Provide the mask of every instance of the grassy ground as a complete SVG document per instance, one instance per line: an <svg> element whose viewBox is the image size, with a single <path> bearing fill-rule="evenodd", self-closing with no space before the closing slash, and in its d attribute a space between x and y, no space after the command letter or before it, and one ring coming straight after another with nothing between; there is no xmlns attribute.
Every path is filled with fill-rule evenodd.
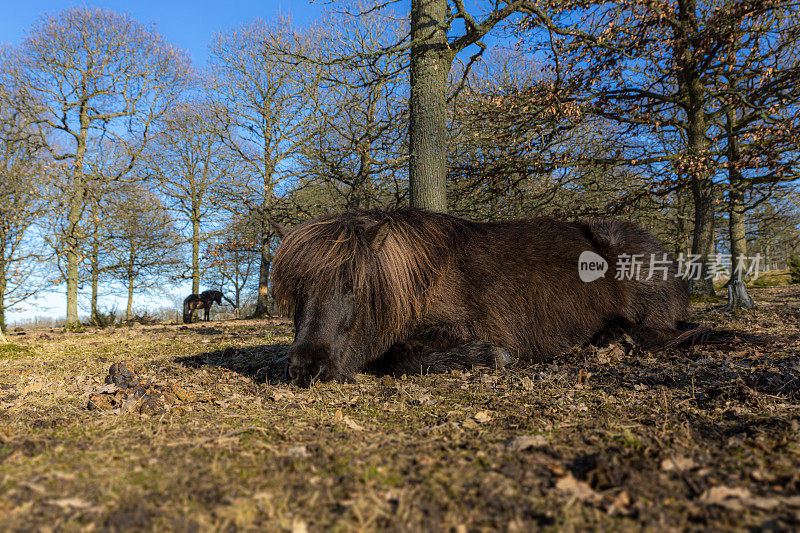
<svg viewBox="0 0 800 533"><path fill-rule="evenodd" d="M355 384L322 384L307 391L276 383L282 356L291 340L291 325L281 321L240 321L91 330L84 333L34 332L8 337L15 345L0 346L0 530L374 530L572 530L794 529L800 525L800 287L753 289L759 308L736 316L710 309L713 304L694 303L696 320L768 337L766 345L729 344L656 354L642 353L623 344L604 349L579 348L551 363L496 372L488 369L403 379L359 375ZM111 364L124 361L134 369L146 395L123 402L121 393L103 382Z"/></svg>

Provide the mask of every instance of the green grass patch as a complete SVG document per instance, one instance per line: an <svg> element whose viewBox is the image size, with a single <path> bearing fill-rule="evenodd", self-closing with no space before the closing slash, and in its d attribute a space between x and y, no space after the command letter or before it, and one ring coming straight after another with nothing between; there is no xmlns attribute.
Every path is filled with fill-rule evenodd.
<svg viewBox="0 0 800 533"><path fill-rule="evenodd" d="M21 346L11 343L7 344L0 344L0 358L10 358L26 356L35 354L31 348L25 346Z"/></svg>
<svg viewBox="0 0 800 533"><path fill-rule="evenodd" d="M757 287L769 287L787 285L791 283L791 274L787 271L777 271L772 273L761 274L758 278L751 283L752 286Z"/></svg>
<svg viewBox="0 0 800 533"><path fill-rule="evenodd" d="M726 301L726 298L719 296L709 296L701 294L694 293L690 295L690 303L721 303Z"/></svg>

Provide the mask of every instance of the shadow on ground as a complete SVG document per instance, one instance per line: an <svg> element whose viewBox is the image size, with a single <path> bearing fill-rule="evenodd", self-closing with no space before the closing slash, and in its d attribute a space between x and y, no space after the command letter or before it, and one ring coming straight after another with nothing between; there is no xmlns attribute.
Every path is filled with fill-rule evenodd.
<svg viewBox="0 0 800 533"><path fill-rule="evenodd" d="M257 383L268 383L272 384L285 383L285 357L289 346L280 344L243 347L232 347L187 357L176 358L174 362L189 368L200 368L204 366L210 366L230 370L250 379Z"/></svg>

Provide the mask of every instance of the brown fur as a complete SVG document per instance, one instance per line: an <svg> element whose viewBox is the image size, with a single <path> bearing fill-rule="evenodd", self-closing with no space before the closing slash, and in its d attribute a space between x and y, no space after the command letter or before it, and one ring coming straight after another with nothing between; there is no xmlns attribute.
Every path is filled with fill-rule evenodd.
<svg viewBox="0 0 800 533"><path fill-rule="evenodd" d="M646 346L659 347L679 334L678 324L685 319L689 300L684 282L676 277L674 261L666 282L659 271L652 281L614 280L616 260L619 254L644 254L642 272L648 272L650 253L660 258L665 251L659 241L633 223L611 220L568 222L539 218L499 223L478 223L446 215L413 210L378 212L353 211L310 221L290 231L275 256L273 275L273 295L280 306L290 311L302 308L295 318L297 336L288 357L297 382L306 383L313 378L346 379L358 370L378 365L391 372L409 365L440 371L478 362L499 363L497 347L508 352L515 360L545 361L577 344L585 343L613 327L624 329ZM605 277L586 284L578 278L578 257L583 250L592 250L606 259L610 268ZM329 315L345 314L354 326L343 329ZM456 354L463 346L463 365Z"/></svg>

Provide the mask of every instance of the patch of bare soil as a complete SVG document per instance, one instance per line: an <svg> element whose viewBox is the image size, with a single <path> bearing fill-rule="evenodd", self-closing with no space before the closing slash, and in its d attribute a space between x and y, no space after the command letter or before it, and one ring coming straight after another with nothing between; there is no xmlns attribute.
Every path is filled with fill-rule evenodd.
<svg viewBox="0 0 800 533"><path fill-rule="evenodd" d="M303 390L282 383L283 358L291 338L291 323L273 320L142 326L64 334L54 330L8 336L14 347L0 347L0 529L213 530L502 530L560 529L791 530L800 526L800 287L783 286L752 290L758 309L734 314L719 311L720 303L696 303L695 321L763 338L762 344L748 344L732 336L722 343L653 354L624 343L600 349L580 348L550 363L495 371L487 369L397 379L359 374L354 384L327 383Z"/></svg>

